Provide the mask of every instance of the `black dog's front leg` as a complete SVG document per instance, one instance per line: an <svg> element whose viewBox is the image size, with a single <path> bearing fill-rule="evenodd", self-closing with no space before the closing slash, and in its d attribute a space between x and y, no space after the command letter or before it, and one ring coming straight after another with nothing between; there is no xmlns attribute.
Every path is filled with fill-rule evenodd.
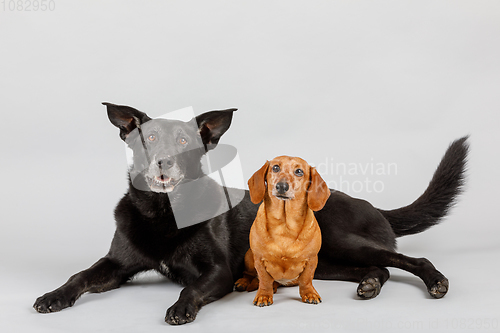
<svg viewBox="0 0 500 333"><path fill-rule="evenodd" d="M123 269L122 265L110 258L104 257L97 262L90 268L74 275L63 285L57 289L42 296L37 299L33 306L35 310L41 313L45 313L56 312L73 305L78 298L85 292L102 292L116 288L126 281L133 273Z"/></svg>
<svg viewBox="0 0 500 333"><path fill-rule="evenodd" d="M233 290L233 280L232 275L228 267L217 266L211 270L202 274L197 280L183 289L177 302L168 309L166 315L165 320L168 324L177 325L188 323L194 321L198 312L202 306L221 298Z"/></svg>

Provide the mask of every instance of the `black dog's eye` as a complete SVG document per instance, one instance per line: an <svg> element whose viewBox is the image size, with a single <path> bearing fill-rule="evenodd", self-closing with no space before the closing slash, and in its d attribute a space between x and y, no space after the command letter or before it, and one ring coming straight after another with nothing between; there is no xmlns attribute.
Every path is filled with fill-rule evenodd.
<svg viewBox="0 0 500 333"><path fill-rule="evenodd" d="M296 169L294 173L295 173L296 176L301 177L305 174L304 173L303 170L299 168L300 169Z"/></svg>
<svg viewBox="0 0 500 333"><path fill-rule="evenodd" d="M148 140L151 141L155 141L156 140L156 136L152 134L150 136L149 134Z"/></svg>
<svg viewBox="0 0 500 333"><path fill-rule="evenodd" d="M183 145L187 144L187 140L183 137L182 137L180 138L179 139L179 143Z"/></svg>
<svg viewBox="0 0 500 333"><path fill-rule="evenodd" d="M278 165L274 165L272 168L273 172L277 173L278 172L280 171L280 167Z"/></svg>

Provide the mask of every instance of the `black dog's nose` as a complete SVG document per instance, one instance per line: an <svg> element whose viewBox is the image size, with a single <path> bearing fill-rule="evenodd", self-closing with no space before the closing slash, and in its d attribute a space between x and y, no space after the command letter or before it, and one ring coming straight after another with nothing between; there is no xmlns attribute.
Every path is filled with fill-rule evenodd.
<svg viewBox="0 0 500 333"><path fill-rule="evenodd" d="M172 158L170 157L166 157L166 158L158 160L157 163L160 168L165 170L170 168L172 167L174 163Z"/></svg>
<svg viewBox="0 0 500 333"><path fill-rule="evenodd" d="M287 182L281 181L276 184L276 190L277 190L279 194L284 194L289 190L289 186Z"/></svg>

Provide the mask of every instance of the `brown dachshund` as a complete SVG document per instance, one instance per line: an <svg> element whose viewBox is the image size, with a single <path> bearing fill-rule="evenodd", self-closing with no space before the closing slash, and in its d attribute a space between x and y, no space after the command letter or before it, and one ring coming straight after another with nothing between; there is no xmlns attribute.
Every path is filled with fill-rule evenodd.
<svg viewBox="0 0 500 333"><path fill-rule="evenodd" d="M261 307L273 304L273 295L278 285L290 286L299 284L299 293L303 302L314 304L321 302L321 298L313 286L312 282L318 261L318 255L321 245L321 232L313 212L322 209L330 195L330 191L327 186L314 167L310 167L303 159L295 157L282 156L274 158L271 162L267 161L248 181L251 201L256 204L263 200L250 231L250 247L245 257L245 270L244 277L235 282L236 290L241 291L245 290L252 291L258 288L257 294L254 300L254 304Z"/></svg>

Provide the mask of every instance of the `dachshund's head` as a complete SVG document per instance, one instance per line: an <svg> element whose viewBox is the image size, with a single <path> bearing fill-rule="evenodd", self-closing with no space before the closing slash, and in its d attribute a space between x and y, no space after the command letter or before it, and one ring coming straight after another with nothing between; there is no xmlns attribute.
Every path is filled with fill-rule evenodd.
<svg viewBox="0 0 500 333"><path fill-rule="evenodd" d="M330 195L330 190L315 168L310 166L307 162L298 157L280 156L268 161L249 179L248 183L252 202L256 204L263 200L265 196L274 197L281 200L307 200L308 207L314 211L322 209Z"/></svg>

